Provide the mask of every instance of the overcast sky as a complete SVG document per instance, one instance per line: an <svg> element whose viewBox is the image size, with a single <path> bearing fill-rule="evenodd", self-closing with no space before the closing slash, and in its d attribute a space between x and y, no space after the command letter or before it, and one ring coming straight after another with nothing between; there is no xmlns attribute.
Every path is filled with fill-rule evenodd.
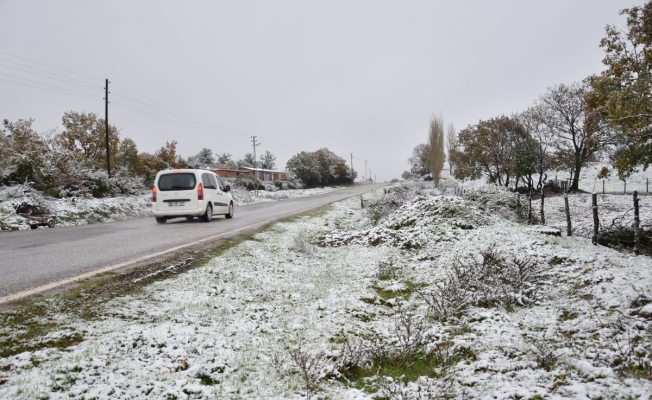
<svg viewBox="0 0 652 400"><path fill-rule="evenodd" d="M349 161L352 152L354 168L363 176L365 159L378 182L398 177L409 168L407 161L414 146L427 140L429 121L434 113L461 129L480 120L525 110L552 85L575 82L601 71L604 52L599 46L606 24L625 25L618 10L643 3L635 0L375 1L64 1L0 0L0 119L34 118L37 131L61 127L61 115L69 110L94 112L104 116L104 78L111 80L109 121L137 143L139 150L152 152L168 141L177 140L180 153L187 157L206 147L217 153L230 152L237 160L252 150L250 136L258 136L258 154L270 150L276 157L280 169L294 153L326 147Z"/></svg>

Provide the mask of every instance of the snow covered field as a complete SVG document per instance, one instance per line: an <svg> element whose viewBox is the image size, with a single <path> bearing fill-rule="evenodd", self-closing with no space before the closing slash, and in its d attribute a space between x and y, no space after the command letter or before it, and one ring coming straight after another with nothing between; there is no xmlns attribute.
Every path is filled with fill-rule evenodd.
<svg viewBox="0 0 652 400"><path fill-rule="evenodd" d="M112 198L71 198L57 199L45 196L38 192L22 184L10 187L0 186L0 231L21 230L26 230L30 229L27 219L16 214L15 208L23 202L44 207L56 216L56 226L67 226L116 221L151 216L151 194L147 193L139 196L124 196ZM259 202L283 200L319 194L339 189L339 187L327 187L325 188L285 190L281 191L260 191L258 196L242 188L234 188L232 192L234 200L236 206Z"/></svg>
<svg viewBox="0 0 652 400"><path fill-rule="evenodd" d="M327 212L278 224L228 249L203 266L147 286L133 294L97 304L96 317L83 319L72 311L40 312L32 317L53 325L46 337L34 338L35 342L76 335L84 340L65 350L47 348L0 358L0 398L17 399L51 398L284 399L426 399L430 398L543 399L608 399L649 398L652 394L652 327L652 260L592 244L584 237L554 237L535 232L516 221L514 194L488 186L465 199L447 195L418 183L364 195L365 210L358 197L337 203ZM20 334L4 321L0 326L0 342ZM42 300L50 310L66 310L65 299ZM408 199L399 209L392 209L395 198Z"/></svg>

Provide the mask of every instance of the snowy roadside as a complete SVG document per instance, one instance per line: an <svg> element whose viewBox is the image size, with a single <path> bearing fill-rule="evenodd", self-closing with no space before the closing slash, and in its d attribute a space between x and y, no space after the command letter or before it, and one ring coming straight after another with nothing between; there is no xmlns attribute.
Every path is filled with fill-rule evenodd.
<svg viewBox="0 0 652 400"><path fill-rule="evenodd" d="M24 202L28 204L41 206L56 216L56 226L68 226L117 221L136 218L151 217L151 194L128 196L121 196L113 198L70 198L58 199L46 196L24 185L17 185L8 187L0 186L0 231L25 230L31 229L27 219L15 213L16 207ZM280 191L260 191L258 196L241 188L234 188L232 192L234 200L236 206L261 202L276 201L301 197L324 193L340 189L339 187L328 187L324 188L284 190Z"/></svg>
<svg viewBox="0 0 652 400"><path fill-rule="evenodd" d="M516 202L513 194L492 188L479 194L477 201L442 195L436 190L395 185L392 193L387 189L363 196L366 204L379 211L375 226L357 198L335 203L329 212L278 224L227 250L204 265L176 277L151 284L133 295L114 298L101 306L96 318L81 320L73 312L33 316L59 324L47 337L82 335L84 341L63 351L51 348L0 358L0 397L9 399L56 398L145 398L296 399L309 397L337 399L482 398L618 399L651 397L652 301L651 259L596 246L583 237L552 237L529 231L526 225L519 224L510 208ZM4 319L0 327L0 341L19 334ZM402 198L414 198L396 210L391 197L403 189Z"/></svg>

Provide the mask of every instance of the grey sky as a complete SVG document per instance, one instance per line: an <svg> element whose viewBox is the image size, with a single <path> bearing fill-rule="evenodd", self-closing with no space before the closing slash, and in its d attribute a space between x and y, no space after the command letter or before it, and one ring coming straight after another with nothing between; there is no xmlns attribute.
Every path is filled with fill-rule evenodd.
<svg viewBox="0 0 652 400"><path fill-rule="evenodd" d="M426 142L429 121L434 112L460 129L487 118L524 110L551 85L575 82L602 70L603 50L598 46L607 24L624 25L618 10L640 3L633 0L497 1L136 1L36 1L0 0L0 75L0 119L35 118L38 131L60 126L63 113L71 110L104 113L103 94L104 78L111 80L109 121L121 129L121 136L133 138L141 151L154 151L167 141L176 140L181 154L188 157L206 146L216 153L230 152L236 160L251 152L250 135L259 136L258 154L268 150L276 155L278 167L284 168L287 159L301 150L312 151L325 146L349 161L349 152L354 154L354 167L363 175L364 159L379 181L396 178L409 167L406 161L415 145ZM190 125L189 121L119 96L128 96L157 107L165 108L132 92L217 125L206 134L131 110L125 106ZM6 82L11 81L41 86L18 77L87 93L94 99L80 98ZM15 68L41 73L24 65L91 83L94 89L41 77ZM92 79L15 58L10 54L96 78Z"/></svg>

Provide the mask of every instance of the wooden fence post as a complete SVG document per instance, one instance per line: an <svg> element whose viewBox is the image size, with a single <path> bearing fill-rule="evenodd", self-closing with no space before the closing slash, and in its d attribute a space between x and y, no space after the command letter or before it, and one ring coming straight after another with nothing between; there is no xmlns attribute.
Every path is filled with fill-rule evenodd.
<svg viewBox="0 0 652 400"><path fill-rule="evenodd" d="M624 184L624 190L623 194L626 194L626 180L623 180Z"/></svg>
<svg viewBox="0 0 652 400"><path fill-rule="evenodd" d="M532 215L532 199L531 199L533 191L531 188L530 191L528 198L529 202L528 215L528 225L532 224L531 223Z"/></svg>
<svg viewBox="0 0 652 400"><path fill-rule="evenodd" d="M541 192L541 208L540 213L541 219L540 223L541 225L545 225L544 203L544 196L545 198L544 189L545 185L542 185Z"/></svg>
<svg viewBox="0 0 652 400"><path fill-rule="evenodd" d="M603 196L605 193L605 181L604 178L602 183L603 183L602 187L603 185Z"/></svg>
<svg viewBox="0 0 652 400"><path fill-rule="evenodd" d="M568 194L564 194L565 211L566 215L567 229L567 236L572 236L572 230L569 206Z"/></svg>
<svg viewBox="0 0 652 400"><path fill-rule="evenodd" d="M640 228L639 205L639 200L637 196L639 194L635 190L633 194L634 206L634 224L635 242L634 253L638 256L640 253Z"/></svg>
<svg viewBox="0 0 652 400"><path fill-rule="evenodd" d="M598 244L598 240L599 220L598 215L597 194L593 192L592 197L592 202L593 224L593 234L592 241L593 245L597 245Z"/></svg>

